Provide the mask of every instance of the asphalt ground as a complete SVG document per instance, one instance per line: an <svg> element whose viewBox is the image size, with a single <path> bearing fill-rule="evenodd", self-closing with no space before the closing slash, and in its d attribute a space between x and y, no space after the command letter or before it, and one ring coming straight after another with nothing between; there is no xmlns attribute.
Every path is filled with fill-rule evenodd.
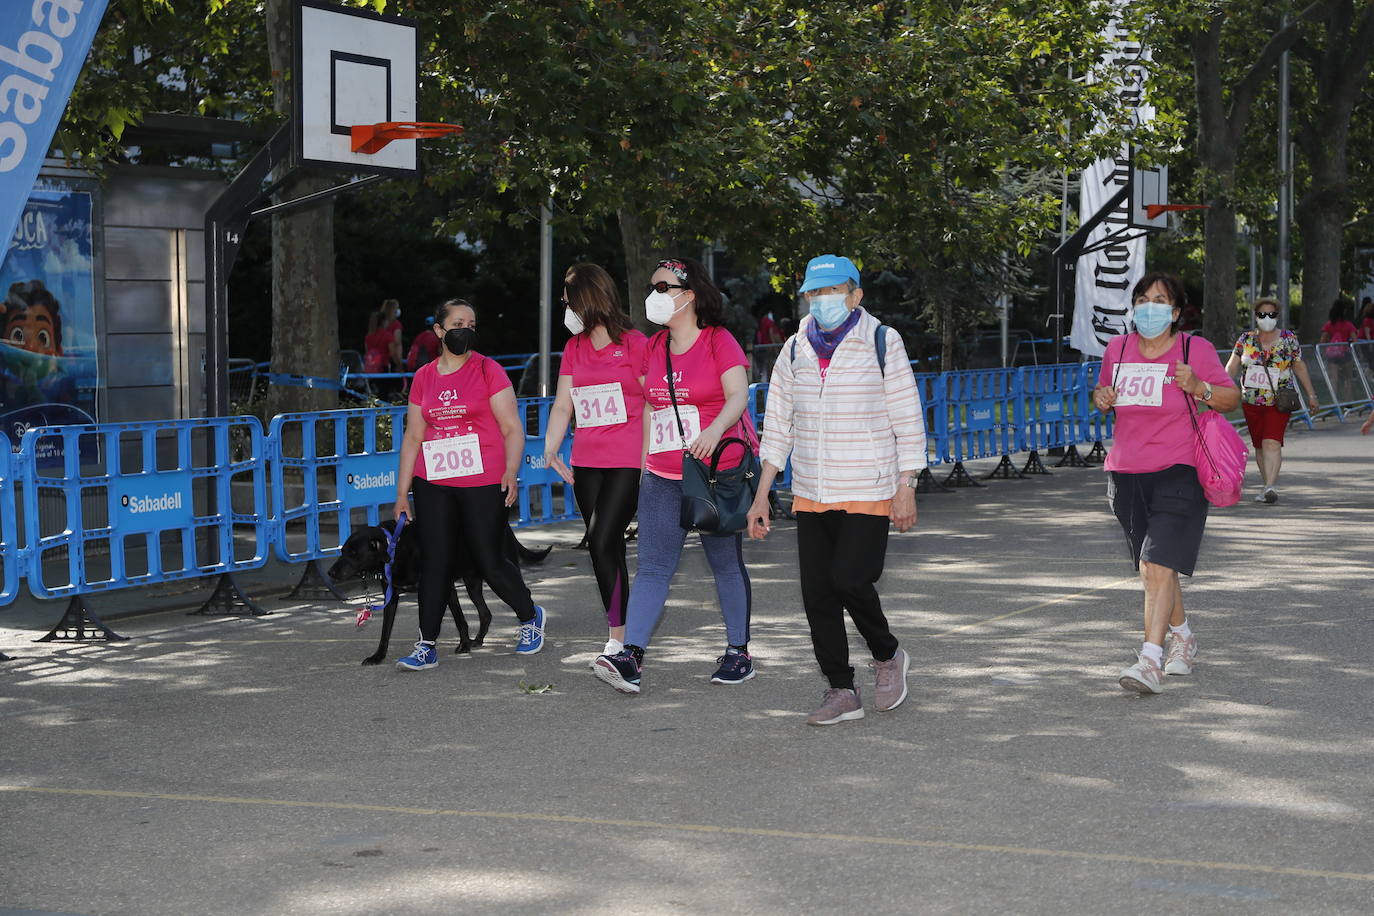
<svg viewBox="0 0 1374 916"><path fill-rule="evenodd" d="M439 667L419 674L358 665L375 643L377 623L358 631L351 606L281 599L281 569L249 579L273 613L265 617L204 619L169 609L117 621L128 643L33 644L61 608L29 602L1 612L0 711L0 914L551 913L1374 913L1374 620L1369 591L1374 440L1333 425L1290 435L1278 504L1213 510L1197 576L1183 587L1200 646L1197 671L1142 699L1115 684L1140 642L1140 595L1097 468L921 497L918 530L891 539L882 590L893 627L914 658L911 699L893 713L875 713L861 646L852 642L869 709L865 720L819 729L802 724L825 688L812 660L796 579L793 525L781 520L767 542L745 546L754 586L756 680L733 688L707 684L724 637L701 548L690 546L645 669L643 695L623 697L594 679L587 667L605 639L593 581L573 527L521 531L525 543L558 545L527 580L550 614L547 648L528 660L514 657L515 617L493 599L496 622L486 647L460 659L447 623ZM133 591L91 602L110 615L158 607ZM413 604L405 603L392 655L406 651Z"/></svg>

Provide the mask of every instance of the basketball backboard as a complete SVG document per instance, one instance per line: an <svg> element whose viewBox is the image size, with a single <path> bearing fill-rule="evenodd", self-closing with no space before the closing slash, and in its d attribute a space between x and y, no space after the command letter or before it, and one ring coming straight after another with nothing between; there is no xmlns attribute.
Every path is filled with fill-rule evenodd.
<svg viewBox="0 0 1374 916"><path fill-rule="evenodd" d="M1168 168L1166 164L1160 164L1149 168L1137 167L1137 158L1133 146L1130 153L1131 168L1131 190L1128 222L1131 228L1145 230L1160 230L1168 228L1168 212L1156 212L1152 217L1146 207L1153 205L1166 205L1170 203L1168 193Z"/></svg>
<svg viewBox="0 0 1374 916"><path fill-rule="evenodd" d="M297 165L323 166L355 174L417 174L418 150L416 143L393 143L371 154L352 151L351 126L381 122L405 122L418 120L418 30L414 20L311 0L297 0L295 11L293 94L295 114L295 153Z"/></svg>

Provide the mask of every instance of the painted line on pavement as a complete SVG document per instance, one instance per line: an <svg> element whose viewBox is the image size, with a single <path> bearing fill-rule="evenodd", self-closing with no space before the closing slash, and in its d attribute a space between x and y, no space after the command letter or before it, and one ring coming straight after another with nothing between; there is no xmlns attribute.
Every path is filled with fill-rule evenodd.
<svg viewBox="0 0 1374 916"><path fill-rule="evenodd" d="M1162 858L1033 847L822 833L747 827L735 827L517 812L476 811L314 801L28 786L0 785L0 793L19 793L81 797L168 801L249 806L260 806L462 818L550 824L567 824L676 832L716 834L844 843L861 845L987 853L1018 856L1239 872L1374 883L1374 873L1354 873L1288 866Z"/></svg>
<svg viewBox="0 0 1374 916"><path fill-rule="evenodd" d="M1138 581L1136 577L1132 576L1082 591L1074 594L1048 600L1031 606L960 626L935 634L933 638L939 638L1034 611L1054 605L1071 601L1097 592L1115 588Z"/></svg>

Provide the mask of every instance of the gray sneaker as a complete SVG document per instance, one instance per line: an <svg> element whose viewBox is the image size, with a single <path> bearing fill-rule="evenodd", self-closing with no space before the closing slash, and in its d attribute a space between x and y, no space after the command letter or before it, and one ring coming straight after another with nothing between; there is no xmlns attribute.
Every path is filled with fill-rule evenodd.
<svg viewBox="0 0 1374 916"><path fill-rule="evenodd" d="M825 691L822 706L808 716L806 721L808 725L817 726L836 724L843 721L860 719L864 717L864 710L857 689L829 688Z"/></svg>
<svg viewBox="0 0 1374 916"><path fill-rule="evenodd" d="M874 669L876 677L875 698L875 708L880 711L888 711L896 708L907 698L908 692L907 679L910 663L909 655L900 647L892 659L885 661L874 660L869 662L869 666Z"/></svg>

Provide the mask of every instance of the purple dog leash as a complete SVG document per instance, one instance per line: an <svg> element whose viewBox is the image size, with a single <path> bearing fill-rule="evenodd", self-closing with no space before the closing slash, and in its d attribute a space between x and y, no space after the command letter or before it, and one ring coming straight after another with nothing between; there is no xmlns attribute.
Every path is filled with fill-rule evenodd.
<svg viewBox="0 0 1374 916"><path fill-rule="evenodd" d="M387 561L384 565L383 571L386 584L382 602L378 604L370 604L360 608L357 613L356 626L360 628L367 624L374 612L381 610L392 601L395 596L392 571L395 560L395 550L402 532L408 520L408 516L403 512L393 532L387 534Z"/></svg>

